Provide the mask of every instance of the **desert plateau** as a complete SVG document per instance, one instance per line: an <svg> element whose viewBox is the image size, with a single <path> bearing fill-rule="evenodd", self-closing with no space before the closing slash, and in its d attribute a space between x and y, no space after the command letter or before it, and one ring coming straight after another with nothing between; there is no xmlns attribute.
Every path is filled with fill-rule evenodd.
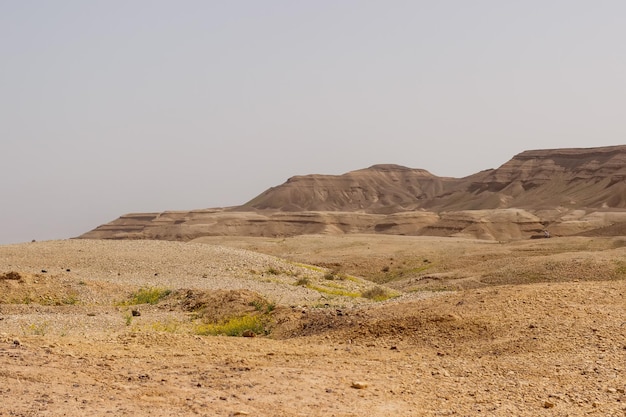
<svg viewBox="0 0 626 417"><path fill-rule="evenodd" d="M526 151L497 169L484 171L463 179L436 177L426 171L384 164L342 175L295 177L238 207L126 215L73 239L0 245L0 416L404 416L626 416L626 146L600 148Z"/></svg>

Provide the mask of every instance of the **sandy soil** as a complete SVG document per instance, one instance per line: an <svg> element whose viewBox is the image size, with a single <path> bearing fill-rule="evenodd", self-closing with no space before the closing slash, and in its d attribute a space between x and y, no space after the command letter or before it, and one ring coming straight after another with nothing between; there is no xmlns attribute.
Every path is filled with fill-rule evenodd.
<svg viewBox="0 0 626 417"><path fill-rule="evenodd" d="M626 250L622 239L579 238L495 243L453 239L366 236L314 237L281 240L227 238L219 242L232 248L202 244L69 241L0 246L0 416L145 416L236 416L389 416L478 416L626 416ZM328 272L300 264L329 265L334 271L373 278L404 295L379 302L361 297L328 294L295 283L303 276L320 288ZM202 336L193 323L242 313L268 316L267 334L254 337ZM173 292L155 304L129 305L130 293L148 285L165 287ZM342 291L367 291L367 282L335 279L325 283L342 287ZM288 293L288 302L269 300L272 289ZM256 311L261 299L272 303L272 311ZM257 252L273 253L286 261Z"/></svg>

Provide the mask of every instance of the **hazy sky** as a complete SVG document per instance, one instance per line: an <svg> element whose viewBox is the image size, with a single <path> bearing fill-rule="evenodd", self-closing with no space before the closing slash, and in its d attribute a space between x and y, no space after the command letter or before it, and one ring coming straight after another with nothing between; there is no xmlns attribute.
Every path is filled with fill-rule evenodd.
<svg viewBox="0 0 626 417"><path fill-rule="evenodd" d="M503 164L514 155L526 149L605 146L626 143L626 1L527 0L287 1L32 0L0 0L0 243L73 237L129 212L195 209L241 204L296 174L339 174L383 162L427 169L436 175L461 177Z"/></svg>

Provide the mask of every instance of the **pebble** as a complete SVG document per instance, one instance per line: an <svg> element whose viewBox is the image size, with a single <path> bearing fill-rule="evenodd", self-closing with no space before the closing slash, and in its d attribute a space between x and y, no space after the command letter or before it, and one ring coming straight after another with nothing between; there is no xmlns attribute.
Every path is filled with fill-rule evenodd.
<svg viewBox="0 0 626 417"><path fill-rule="evenodd" d="M368 384L364 382L360 381L354 381L351 383L351 387L357 389L364 389L368 387Z"/></svg>

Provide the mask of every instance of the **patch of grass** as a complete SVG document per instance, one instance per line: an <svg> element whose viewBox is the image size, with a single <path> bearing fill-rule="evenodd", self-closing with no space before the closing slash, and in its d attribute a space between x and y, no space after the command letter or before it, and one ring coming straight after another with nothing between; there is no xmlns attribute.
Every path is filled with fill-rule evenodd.
<svg viewBox="0 0 626 417"><path fill-rule="evenodd" d="M417 275L433 267L433 264L425 261L423 265L407 268L400 268L393 270L388 266L383 267L379 273L375 274L371 277L371 281L382 284L393 281Z"/></svg>
<svg viewBox="0 0 626 417"><path fill-rule="evenodd" d="M344 290L345 289L333 288L328 288L319 286L311 285L306 285L307 288L323 293L332 295L347 296L345 297L357 298L361 296L361 294Z"/></svg>
<svg viewBox="0 0 626 417"><path fill-rule="evenodd" d="M159 332L175 333L179 330L180 326L180 322L179 322L175 320L168 320L164 322L160 321L159 321L152 323L151 328L152 326L152 330Z"/></svg>
<svg viewBox="0 0 626 417"><path fill-rule="evenodd" d="M136 293L131 294L130 300L122 303L122 305L154 304L156 304L161 300L171 294L171 290L162 288L154 287L146 287L139 289Z"/></svg>
<svg viewBox="0 0 626 417"><path fill-rule="evenodd" d="M49 324L47 321L45 321L41 323L34 323L27 326L26 331L34 335L44 336L47 332Z"/></svg>
<svg viewBox="0 0 626 417"><path fill-rule="evenodd" d="M263 313L269 313L273 311L276 307L276 303L272 302L263 301L259 300L255 300L250 303L250 305L254 307L256 311Z"/></svg>
<svg viewBox="0 0 626 417"><path fill-rule="evenodd" d="M60 300L58 300L56 305L73 305L77 304L79 300L77 294L73 293L70 293Z"/></svg>
<svg viewBox="0 0 626 417"><path fill-rule="evenodd" d="M615 271L616 275L621 276L625 276L626 274L626 263L621 261L616 262L617 266L616 265Z"/></svg>
<svg viewBox="0 0 626 417"><path fill-rule="evenodd" d="M372 288L371 288L362 293L362 297L376 301L383 301L393 297L394 296L385 289L381 287L377 286Z"/></svg>
<svg viewBox="0 0 626 417"><path fill-rule="evenodd" d="M322 268L316 266L305 264L300 263L296 262L288 262L296 266L309 270L317 272L324 272L326 271Z"/></svg>
<svg viewBox="0 0 626 417"><path fill-rule="evenodd" d="M273 267L269 267L265 272L268 274L273 275L279 275L283 272Z"/></svg>
<svg viewBox="0 0 626 417"><path fill-rule="evenodd" d="M35 302L35 300L29 295L25 295L24 297L20 298L11 298L8 302L8 304L25 304L27 305Z"/></svg>
<svg viewBox="0 0 626 417"><path fill-rule="evenodd" d="M246 316L232 318L219 324L208 323L197 325L194 332L199 335L215 335L238 336L242 336L247 333L251 333L257 335L266 333L266 326L268 321L267 317L246 315Z"/></svg>
<svg viewBox="0 0 626 417"><path fill-rule="evenodd" d="M295 283L295 285L300 286L306 286L308 287L310 283L310 279L306 277L300 277Z"/></svg>
<svg viewBox="0 0 626 417"><path fill-rule="evenodd" d="M124 315L125 320L125 324L126 326L130 326L132 323L132 321L133 317L131 313L128 313Z"/></svg>

